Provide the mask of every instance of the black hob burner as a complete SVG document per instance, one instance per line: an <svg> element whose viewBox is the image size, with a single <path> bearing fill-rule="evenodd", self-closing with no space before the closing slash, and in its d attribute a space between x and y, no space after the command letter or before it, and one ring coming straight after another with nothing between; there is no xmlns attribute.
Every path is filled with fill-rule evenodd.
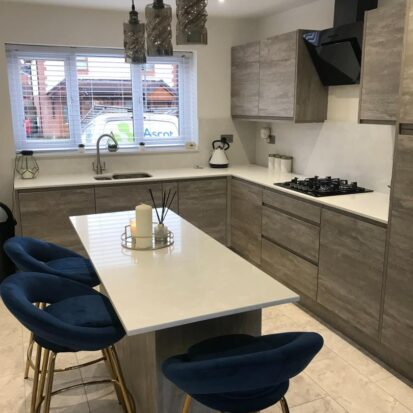
<svg viewBox="0 0 413 413"><path fill-rule="evenodd" d="M359 187L357 182L349 182L345 180L337 178L333 178L330 176L323 178L316 176L312 178L299 179L297 177L288 182L273 184L277 186L316 197L321 197L343 195L363 193L373 192L374 191L361 187Z"/></svg>

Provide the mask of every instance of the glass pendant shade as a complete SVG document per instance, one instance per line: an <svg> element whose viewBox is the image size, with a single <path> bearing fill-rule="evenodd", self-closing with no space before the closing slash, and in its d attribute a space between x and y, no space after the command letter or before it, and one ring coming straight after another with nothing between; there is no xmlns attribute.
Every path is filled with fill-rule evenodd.
<svg viewBox="0 0 413 413"><path fill-rule="evenodd" d="M146 19L147 47L147 56L173 56L172 33L172 10L170 6L163 3L163 0L155 0L154 3L147 6L145 11Z"/></svg>
<svg viewBox="0 0 413 413"><path fill-rule="evenodd" d="M129 21L126 23L124 23L124 39L125 59L127 63L138 64L146 64L145 36L145 24L139 22L138 13L136 12L134 4L132 2L132 10L130 13Z"/></svg>
<svg viewBox="0 0 413 413"><path fill-rule="evenodd" d="M177 29L176 40L178 45L195 44L202 44L206 45L208 42L208 35L206 25L208 15L206 10L208 1L206 0L176 0L177 10Z"/></svg>

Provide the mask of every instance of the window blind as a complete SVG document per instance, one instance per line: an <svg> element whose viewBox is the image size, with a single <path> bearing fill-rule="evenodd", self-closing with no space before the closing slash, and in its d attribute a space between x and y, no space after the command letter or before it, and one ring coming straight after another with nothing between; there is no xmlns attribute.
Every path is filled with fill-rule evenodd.
<svg viewBox="0 0 413 413"><path fill-rule="evenodd" d="M197 141L197 130L195 73L192 53L181 53L173 57L149 58L147 65L130 65L124 61L123 53L118 50L93 50L89 49L18 46L7 46L10 91L16 146L18 150L27 149L51 150L56 149L74 149L81 142L92 149L100 135L113 132L121 147L133 147L144 141L147 145L161 146L184 145L188 140Z"/></svg>

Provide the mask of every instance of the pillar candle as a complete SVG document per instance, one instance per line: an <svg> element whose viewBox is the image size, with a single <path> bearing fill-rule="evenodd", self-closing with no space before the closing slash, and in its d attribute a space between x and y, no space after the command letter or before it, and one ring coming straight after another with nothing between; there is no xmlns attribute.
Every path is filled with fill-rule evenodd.
<svg viewBox="0 0 413 413"><path fill-rule="evenodd" d="M152 221L152 207L146 204L142 204L136 207L136 214L137 240L137 246L141 248L148 248L152 246L152 234L153 230ZM138 238L143 237L140 239Z"/></svg>

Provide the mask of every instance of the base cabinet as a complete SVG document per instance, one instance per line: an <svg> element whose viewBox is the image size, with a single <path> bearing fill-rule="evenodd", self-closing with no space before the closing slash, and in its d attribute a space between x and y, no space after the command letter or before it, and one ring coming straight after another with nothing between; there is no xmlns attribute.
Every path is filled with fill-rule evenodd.
<svg viewBox="0 0 413 413"><path fill-rule="evenodd" d="M69 219L70 216L91 214L95 213L95 207L94 188L78 188L76 189L66 189L26 192L20 192L18 195L22 235L44 240L61 245L84 255L86 254L74 229Z"/></svg>
<svg viewBox="0 0 413 413"><path fill-rule="evenodd" d="M182 217L217 240L225 244L227 240L227 178L210 179L183 181L178 183L179 193L179 208L180 216Z"/></svg>
<svg viewBox="0 0 413 413"><path fill-rule="evenodd" d="M262 198L263 190L259 187L236 179L232 179L231 184L231 245L234 250L253 263L258 264L261 262L261 232L262 210Z"/></svg>
<svg viewBox="0 0 413 413"><path fill-rule="evenodd" d="M355 218L324 209L322 213L320 245L319 277L317 301L322 305L366 334L378 338L382 288L383 281L386 229Z"/></svg>

